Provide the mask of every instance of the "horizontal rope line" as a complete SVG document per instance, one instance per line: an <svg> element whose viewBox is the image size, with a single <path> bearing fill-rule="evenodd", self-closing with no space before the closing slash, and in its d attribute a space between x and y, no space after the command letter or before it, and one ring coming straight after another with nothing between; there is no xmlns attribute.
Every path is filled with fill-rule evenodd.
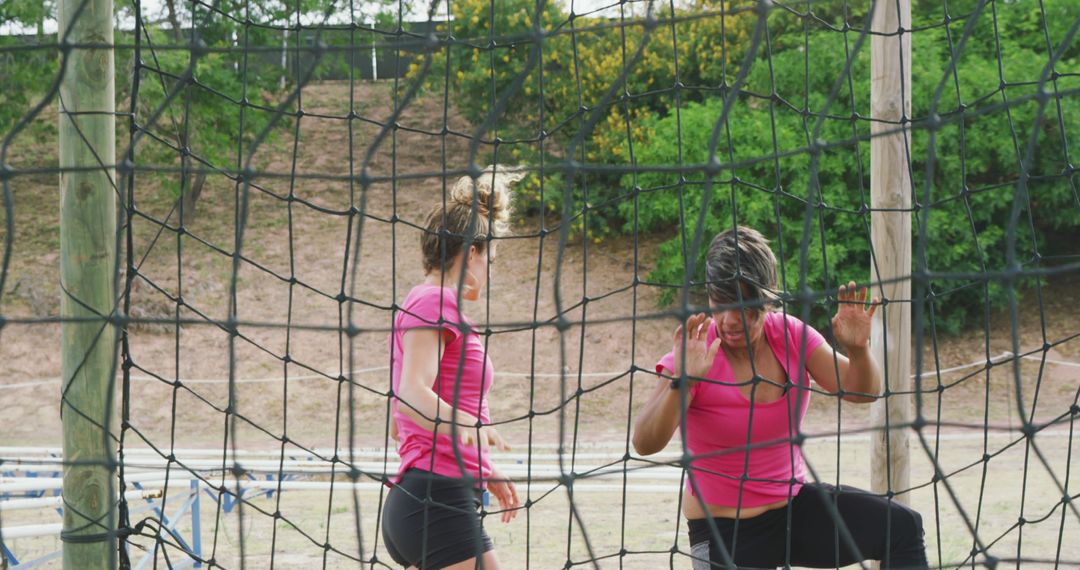
<svg viewBox="0 0 1080 570"><path fill-rule="evenodd" d="M535 378L588 377L603 377L607 378L627 374L626 370L617 371L576 373L568 370L565 374L555 373L497 372L498 376L506 377ZM925 378L940 374L947 374L981 366L986 366L988 362L995 364L1012 359L1013 353L1006 351L988 360L980 360L948 368L923 372L918 375L912 373L911 378L921 377ZM0 385L0 390L26 388L61 383L61 378L48 378L7 385ZM1029 355L1020 358L1063 366L1080 368L1080 363ZM234 380L234 384L251 384L283 382L285 377L274 377L239 379ZM231 381L226 378L212 378L210 379L179 379L183 384L227 384ZM314 374L288 377L288 381L335 380L324 375ZM389 371L388 365L354 370L352 375ZM158 378L132 375L132 381L163 383Z"/></svg>

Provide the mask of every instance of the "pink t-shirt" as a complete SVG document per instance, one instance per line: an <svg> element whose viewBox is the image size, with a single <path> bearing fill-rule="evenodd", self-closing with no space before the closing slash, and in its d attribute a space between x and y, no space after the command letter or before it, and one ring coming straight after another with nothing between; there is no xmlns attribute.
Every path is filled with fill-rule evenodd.
<svg viewBox="0 0 1080 570"><path fill-rule="evenodd" d="M753 507L777 502L797 495L805 478L805 468L800 448L791 441L796 434L810 402L809 378L804 365L807 357L825 342L821 334L795 317L769 311L765 316L764 333L768 344L787 375L791 384L780 399L766 403L752 403L740 391L741 382L735 382L730 364L723 351L719 352L706 378L712 382L698 381L691 389L684 436L687 448L694 457L688 467L687 493L694 495L689 480L693 477L706 504L734 507ZM675 356L673 351L663 357L656 366L657 372L671 376ZM708 331L707 341L711 343L718 336L714 324Z"/></svg>
<svg viewBox="0 0 1080 570"><path fill-rule="evenodd" d="M454 404L455 380L459 381L457 407L477 417L485 424L490 422L486 395L493 382L493 368L479 335L474 332L473 324L459 311L456 290L429 284L420 284L411 290L396 315L390 338L392 361L392 385L396 394L400 387L403 357L402 338L408 330L416 328L440 329L449 332L443 337L452 339L445 343L438 374L431 388L445 402ZM448 435L434 436L433 432L420 426L404 413L404 408L395 397L391 405L399 436L398 451L401 461L395 482L410 468L427 471L450 477L470 476L479 480L478 486L482 487L492 472L489 458L475 446L466 446ZM455 453L455 445L460 453L461 464Z"/></svg>

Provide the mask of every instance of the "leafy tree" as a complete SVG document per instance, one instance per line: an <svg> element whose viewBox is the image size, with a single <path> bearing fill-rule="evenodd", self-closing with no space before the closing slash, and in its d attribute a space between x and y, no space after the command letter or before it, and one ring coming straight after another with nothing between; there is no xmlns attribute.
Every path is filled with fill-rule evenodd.
<svg viewBox="0 0 1080 570"><path fill-rule="evenodd" d="M1037 103L1032 99L1047 53L1040 23L1032 24L1034 2L1003 7L997 15L1002 47L1000 62L992 42L971 40L958 61L956 78L947 74L941 96L935 96L951 56L944 28L932 28L913 33L912 92L913 117L928 117L932 112L946 118L944 126L933 132L917 124L912 133L912 172L919 209L913 224L925 221L928 229L925 256L929 269L938 272L976 272L1006 270L1006 228L1032 127L1038 129L1035 151L1028 166L1031 206L1019 218L1017 247L1022 263L1034 263L1032 251L1052 252L1080 222L1080 202L1068 177L1068 152L1080 139L1080 107L1071 97L1061 101L1061 112L1050 102L1041 122L1036 123ZM827 112L837 118L823 120L817 138L836 145L819 154L813 178L810 146L817 119L845 66L843 36L832 31L811 31L808 53L795 49L771 53L772 68L757 62L748 80L747 91L777 95L776 103L748 96L737 99L717 150L717 159L726 164L749 164L721 172L719 182L738 177L738 184L715 183L704 229L706 238L737 220L778 236L787 288L797 290L805 215L811 215L806 282L814 288L834 287L849 278L867 280L870 255L866 216L859 212L869 201L869 144L851 144L853 136L868 136L867 122L846 120L854 112L869 117L869 82L853 82L853 94L844 82ZM675 164L678 156L676 129L681 128L681 152L685 163L705 164L712 128L722 115L722 102L715 99L686 106L679 125L670 114L646 125L648 143L639 148L638 165ZM698 211L679 212L680 199L692 208L701 202L704 175L692 175L683 183L673 176L646 174L637 177L641 191L637 213L641 229L654 230L677 224L690 232ZM998 306L1005 296L999 284L941 280L933 283L938 327L958 332L970 318L980 315L986 301ZM677 237L662 246L654 279L680 284L684 265L681 239ZM869 50L862 50L852 64L853 77L869 77ZM1061 59L1055 70L1066 76L1080 71L1076 56ZM979 20L973 34L993 36L992 19ZM628 229L633 206L623 203L619 209ZM1079 87L1080 81L1059 79L1060 90ZM1066 2L1045 2L1050 14L1065 7Z"/></svg>
<svg viewBox="0 0 1080 570"><path fill-rule="evenodd" d="M57 58L54 50L43 47L34 50L22 49L15 51L11 48L26 48L34 45L47 43L43 25L55 12L55 3L50 0L42 2L29 2L21 0L0 0L0 22L7 23L10 27L37 31L34 37L16 35L0 36L0 91L0 138L4 137L35 101L52 84L49 80L57 71Z"/></svg>
<svg viewBox="0 0 1080 570"><path fill-rule="evenodd" d="M147 131L137 150L140 162L178 167L188 154L191 168L204 169L203 160L217 167L233 168L245 160L257 136L269 127L282 127L291 122L278 116L276 109L295 85L297 74L260 55L260 48L282 46L283 34L281 27L295 25L299 14L306 26L319 25L333 5L330 0L302 0L299 4L282 0L243 1L239 0L222 0L213 4L213 10L202 6L194 15L169 13L170 29L155 25L147 29L146 46L159 46L180 41L181 45L194 41L216 49L200 52L196 50L148 49L141 72L136 119ZM174 176L159 176L175 198L183 197L184 223L191 223L206 176L201 172L183 184ZM305 28L304 35L321 38L333 31ZM306 64L321 66L323 62L313 57L300 59ZM263 145L271 143L278 130L273 128ZM121 90L128 96L132 85L128 79ZM386 8L383 0L367 8ZM178 33L176 27L185 22L190 26ZM181 80L189 71L192 79L187 83ZM295 32L291 37L295 43L298 39Z"/></svg>
<svg viewBox="0 0 1080 570"><path fill-rule="evenodd" d="M732 79L755 16L743 9L721 17L720 3L699 1L673 12L669 6L655 14L661 24L650 28L644 15L627 11L621 19L571 16L555 2L545 2L543 13L537 18L535 0L509 0L492 5L488 0L463 0L452 4L454 20L438 31L445 37L452 34L459 42L436 54L424 80L431 90L450 89L459 110L476 125L486 119L498 101L507 98L505 109L495 124L502 139L535 140L544 132L544 152L557 161L566 158L574 139L590 119L599 112L595 126L575 149L575 159L592 163L626 162L633 143L640 143L644 131L639 125L653 117L666 115L679 102L703 100L711 87ZM522 191L526 205L532 209L591 211L589 232L596 240L614 229L615 203L622 194L616 175L594 175L580 177L570 205L563 204L563 181L558 174L546 180L545 204L539 204L539 178L526 179ZM539 163L540 144L512 144L508 161ZM536 21L545 38L541 46L534 37L534 25ZM681 91L675 91L677 43ZM705 18L688 17L709 10L717 16ZM627 68L622 87L610 92ZM531 70L526 67L534 50L537 58ZM419 62L410 70L415 77L422 70ZM583 229L581 216L576 218L575 229ZM448 81L442 79L449 66ZM510 90L519 79L519 89Z"/></svg>

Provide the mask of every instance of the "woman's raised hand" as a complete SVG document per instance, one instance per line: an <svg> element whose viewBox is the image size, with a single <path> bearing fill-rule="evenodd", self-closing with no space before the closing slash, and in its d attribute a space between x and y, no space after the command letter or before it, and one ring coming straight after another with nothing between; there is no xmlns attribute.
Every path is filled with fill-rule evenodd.
<svg viewBox="0 0 1080 570"><path fill-rule="evenodd" d="M866 304L869 293L866 287L858 288L853 280L839 288L838 297L839 306L836 314L832 320L832 332L837 342L847 351L863 349L868 346L871 329L872 318L880 302L878 298L874 296L868 308Z"/></svg>
<svg viewBox="0 0 1080 570"><path fill-rule="evenodd" d="M713 324L712 318L703 313L699 313L690 317L684 325L680 325L674 332L674 376L681 376L680 371L684 361L683 354L685 350L685 359L686 375L691 384L698 379L705 377L711 369L721 345L721 340L718 336L711 344L707 343L708 330Z"/></svg>

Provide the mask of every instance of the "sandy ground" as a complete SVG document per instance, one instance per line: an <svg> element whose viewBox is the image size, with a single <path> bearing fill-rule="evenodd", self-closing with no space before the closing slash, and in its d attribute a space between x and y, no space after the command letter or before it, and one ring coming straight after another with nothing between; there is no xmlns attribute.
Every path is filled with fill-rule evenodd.
<svg viewBox="0 0 1080 570"><path fill-rule="evenodd" d="M1080 522L1072 510L1063 512L1059 485L1068 484L1074 495L1080 476L1073 468L1066 479L1069 438L1061 433L1040 435L1036 442L1047 461L1046 467L1023 442L1010 447L1020 434L991 434L984 443L980 436L947 438L940 441L939 467L949 475L947 484L932 481L933 468L927 454L915 451L912 462L912 482L916 489L905 496L923 515L928 556L933 567L962 566L974 547L986 548L1003 562L1021 556L1026 559L1021 568L1050 568L1057 557L1065 568L1080 560L1080 545L1073 539L1080 530ZM690 568L685 522L680 519L678 481L651 482L651 491L633 487L643 481L632 480L625 497L618 489L596 490L589 479L577 483L573 501L577 515L572 514L567 489L549 481L520 482L520 492L530 505L514 522L502 524L493 513L484 522L505 568L565 568L569 564L590 567L631 569ZM203 490L198 507L202 556L228 568L240 567L241 555L247 568L292 568L322 564L329 568L359 567L356 559L388 561L378 529L378 516L385 494L371 488L352 492L340 478L334 491L287 490L270 496L249 494L246 502L226 512ZM840 441L812 440L806 447L807 458L822 481L860 486L869 476L869 442L864 438L846 438ZM173 518L181 538L191 544L194 517L188 512L176 518L188 499L186 476L176 473L179 483L159 505ZM10 546L24 561L47 554L61 546L54 536L14 540ZM35 511L0 512L6 525L58 523L57 513L41 508ZM137 536L130 551L133 564L153 549L153 543ZM136 510L145 503L133 500L133 523L155 514ZM210 475L212 484L231 483L231 476ZM184 560L184 554L169 547L169 561ZM550 460L536 460L534 468L554 465ZM1072 453L1080 452L1080 439L1071 441ZM167 567L163 553L155 555L160 567ZM981 461L987 449L993 456L988 462ZM579 460L579 469L596 462ZM276 511L282 513L278 522L270 515ZM606 482L620 485L618 478Z"/></svg>
<svg viewBox="0 0 1080 570"><path fill-rule="evenodd" d="M441 195L443 177L408 178L467 163L468 140L399 131L372 153L372 176L399 175L398 184L376 183L366 190L345 180L299 178L291 188L288 178L260 177L251 191L236 293L237 319L252 323L290 324L294 327L242 325L236 342L212 322L227 318L232 259L214 249L233 250L237 192L224 177L210 176L188 237L159 231L151 219L165 219L173 203L162 189L178 181L145 175L136 185L135 253L141 264L132 297L133 316L203 320L192 324L139 326L129 332L133 370L129 440L133 446L221 448L226 436L229 374L235 378L236 446L243 449L296 449L386 446L388 308L422 278L416 226ZM485 299L466 308L473 320L493 326L488 348L498 373L490 407L504 434L515 446L600 443L626 446L630 420L655 382L645 373L668 348L673 319L656 317L659 291L634 282L647 274L661 235L609 239L599 244L574 238L560 253L558 232L535 236L553 221L519 215L514 239L502 240L491 286ZM1069 411L1080 387L1080 367L1025 360L1019 368L968 369L925 379L922 412L929 421L968 425L1017 426L1021 409L1042 423ZM0 445L59 447L59 326L10 324L0 329ZM5 317L43 318L58 313L58 203L54 176L17 176L13 181L16 239L0 310ZM600 554L614 555L602 567L667 568L676 534L677 496L661 495L628 503L624 521L617 494L576 496ZM492 531L509 567L551 568L584 561L583 543L571 529L565 493L558 491L536 505L529 520ZM299 175L350 175L349 122L312 116L349 112L349 85L328 82L305 89L296 160ZM1054 343L1049 359L1078 363L1076 277L1051 282L1044 295L1045 311L1023 310L1015 327L1025 351ZM1057 487L1046 481L1016 482L1024 457L1009 453L993 460L981 537L1018 520L1020 489L1039 489L1052 506ZM989 338L979 330L926 348L926 369L960 366L1011 350L1013 323L1002 313L993 317ZM352 500L286 491L281 508L300 510L314 502L319 508L298 517L344 552L357 551ZM848 432L868 424L868 409L817 396L805 426L812 433ZM452 109L445 112L438 97L423 97L398 122L409 128L440 133L444 120L456 131L472 131ZM847 483L867 487L866 449L852 444L841 454L826 445L818 450L825 473L841 469ZM271 544L279 568L321 561L323 549L285 528ZM944 561L960 560L971 545L962 520L943 507L943 518L932 527L948 534L928 540L948 551ZM383 119L391 113L387 84L360 84L351 96L358 115ZM269 567L272 519L252 514L246 555L251 567ZM293 134L283 133L254 159L260 169L287 173L292 163ZM56 164L48 141L23 140L10 161L16 168ZM1024 546L1051 557L1061 506L1037 531L1024 531ZM353 164L360 165L378 129L356 120L351 137ZM235 517L223 516L219 532L225 562L239 556ZM1047 454L1061 482L1070 439L1046 439ZM360 495L364 541L372 540L378 495ZM949 461L979 460L982 451L967 443L942 447ZM977 493L980 479L957 476L959 493ZM915 447L913 462L929 482L927 454ZM623 537L631 550L654 550L660 553L618 557ZM930 488L918 492L915 502L934 510ZM350 565L330 551L327 567ZM560 331L553 323L560 312L572 325ZM340 331L350 321L360 332L351 338ZM185 299L180 308L160 291ZM343 292L360 302L338 302ZM214 518L204 500L204 521ZM352 369L352 383L338 381ZM948 433L972 433L954 426Z"/></svg>

